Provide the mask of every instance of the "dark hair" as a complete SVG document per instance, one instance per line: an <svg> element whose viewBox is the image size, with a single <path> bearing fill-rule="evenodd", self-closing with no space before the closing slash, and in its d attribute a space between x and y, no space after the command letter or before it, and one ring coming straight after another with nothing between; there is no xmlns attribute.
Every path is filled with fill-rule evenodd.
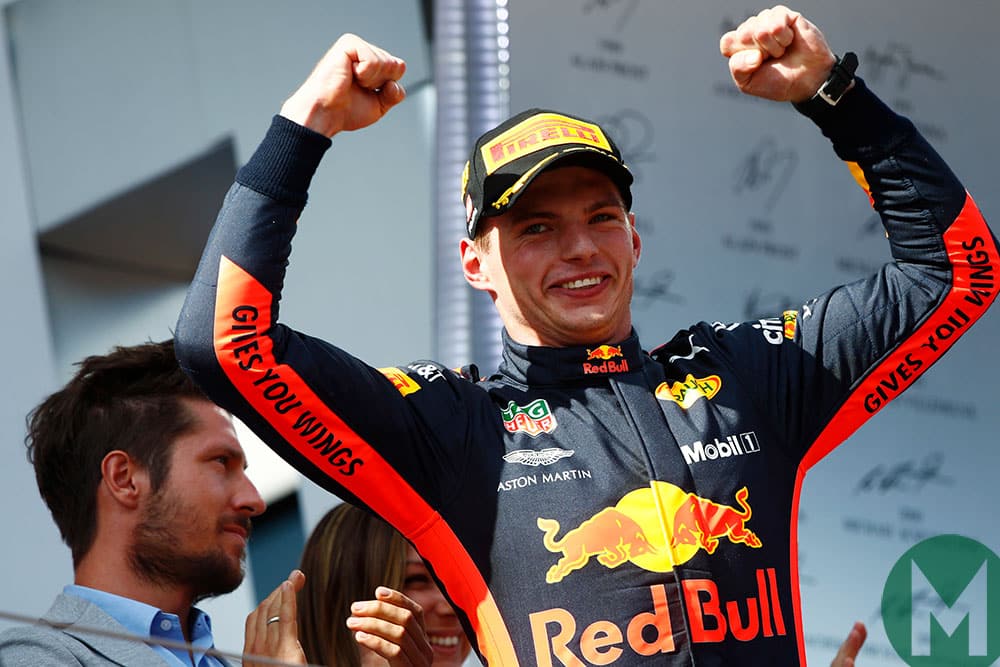
<svg viewBox="0 0 1000 667"><path fill-rule="evenodd" d="M408 543L395 529L366 510L343 503L330 510L316 525L303 550L300 568L306 576L306 582L298 597L298 608L300 640L307 659L310 663L332 667L359 667L360 654L352 632L345 626L353 601L373 599L375 589L379 584L402 591L405 578Z"/></svg>
<svg viewBox="0 0 1000 667"><path fill-rule="evenodd" d="M157 490L167 478L173 441L193 425L193 417L181 399L207 399L178 366L172 339L162 342L115 348L107 355L89 357L78 363L79 370L63 388L51 395L28 415L27 455L34 468L39 491L50 510L65 543L70 547L75 567L90 548L96 532L96 493L101 477L101 462L108 452L122 450L137 460L149 472L153 491Z"/></svg>

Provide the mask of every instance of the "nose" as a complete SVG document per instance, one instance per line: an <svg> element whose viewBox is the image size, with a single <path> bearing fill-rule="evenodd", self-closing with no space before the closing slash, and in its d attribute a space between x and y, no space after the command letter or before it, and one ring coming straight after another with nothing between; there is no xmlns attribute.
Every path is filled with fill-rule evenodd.
<svg viewBox="0 0 1000 667"><path fill-rule="evenodd" d="M240 511L250 516L257 516L263 513L266 509L266 503L256 487L245 473L243 473L241 487L236 497L236 504Z"/></svg>
<svg viewBox="0 0 1000 667"><path fill-rule="evenodd" d="M567 225L560 234L560 245L562 253L564 259L571 260L587 259L598 253L599 247L592 235L590 227L587 222Z"/></svg>

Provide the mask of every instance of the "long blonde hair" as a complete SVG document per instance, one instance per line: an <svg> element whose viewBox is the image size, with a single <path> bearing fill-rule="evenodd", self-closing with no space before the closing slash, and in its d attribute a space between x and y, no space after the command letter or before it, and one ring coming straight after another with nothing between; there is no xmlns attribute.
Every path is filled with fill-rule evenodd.
<svg viewBox="0 0 1000 667"><path fill-rule="evenodd" d="M380 585L402 590L406 569L407 542L396 530L367 511L342 502L331 510L317 523L304 548L300 568L306 574L306 584L298 596L299 631L301 644L310 663L332 667L360 667L359 651L352 632L345 625L351 603L358 600L374 599L375 588Z"/></svg>

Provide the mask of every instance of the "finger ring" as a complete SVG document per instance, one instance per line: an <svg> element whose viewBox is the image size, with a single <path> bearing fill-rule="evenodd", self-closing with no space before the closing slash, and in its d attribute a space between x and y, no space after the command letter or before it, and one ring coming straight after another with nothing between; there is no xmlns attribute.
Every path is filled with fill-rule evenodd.
<svg viewBox="0 0 1000 667"><path fill-rule="evenodd" d="M270 625L281 620L279 616L273 616L266 621L266 625Z"/></svg>

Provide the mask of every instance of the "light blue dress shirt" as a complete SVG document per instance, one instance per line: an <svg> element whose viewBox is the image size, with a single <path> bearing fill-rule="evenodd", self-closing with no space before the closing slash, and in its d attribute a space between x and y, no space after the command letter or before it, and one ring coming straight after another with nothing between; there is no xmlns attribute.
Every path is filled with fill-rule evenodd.
<svg viewBox="0 0 1000 667"><path fill-rule="evenodd" d="M91 588L77 585L68 585L63 588L65 594L82 598L96 605L125 627L127 631L138 636L159 638L180 642L185 641L178 615L164 612L152 606L127 598ZM214 656L205 655L204 650L214 648L210 616L196 608L191 608L191 643L194 647L193 656L186 651L153 644L150 645L168 664L187 667L229 667L227 663Z"/></svg>

